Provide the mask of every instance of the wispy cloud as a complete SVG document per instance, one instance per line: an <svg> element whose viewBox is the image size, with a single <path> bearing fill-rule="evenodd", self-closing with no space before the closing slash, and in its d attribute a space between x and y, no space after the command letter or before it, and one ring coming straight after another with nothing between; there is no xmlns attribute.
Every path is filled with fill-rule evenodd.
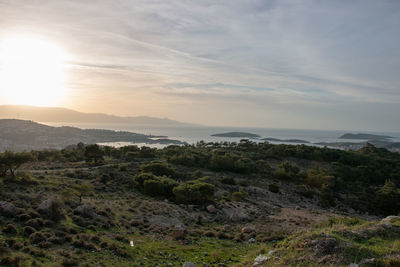
<svg viewBox="0 0 400 267"><path fill-rule="evenodd" d="M203 118L200 112L181 112L178 104L199 103L199 110L210 110L225 109L224 116L214 120L214 124L225 123L230 116L239 116L240 120L231 122L240 125L250 124L243 114L252 117L254 112L269 113L275 110L278 118L297 117L297 121L304 124L315 124L314 128L322 127L328 115L325 110L346 110L342 105L354 106L348 116L338 115L335 120L339 128L351 127L354 121L360 122L360 127L377 128L378 124L371 126L370 116L360 117L355 112L369 108L386 119L388 128L399 124L400 119L387 115L389 110L399 112L400 86L400 34L400 3L396 1L359 0L353 1L327 1L305 0L298 1L230 0L223 1L157 0L99 0L93 1L63 0L22 1L0 0L0 38L14 31L33 33L51 38L63 46L73 57L70 62L70 84L74 93L70 100L70 106L91 111L100 111L123 114L143 114L172 117L187 121L200 121L204 123L210 116ZM278 122L266 116L252 122L262 126L272 126ZM313 116L307 116L311 111L305 112L304 104L313 108ZM233 103L244 108L229 109L228 105ZM257 111L251 110L251 103L257 106ZM108 110L97 110L101 106Z"/></svg>

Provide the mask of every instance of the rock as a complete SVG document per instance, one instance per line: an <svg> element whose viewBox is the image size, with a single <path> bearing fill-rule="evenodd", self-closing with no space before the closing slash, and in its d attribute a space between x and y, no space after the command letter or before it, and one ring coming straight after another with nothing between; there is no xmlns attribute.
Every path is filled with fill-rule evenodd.
<svg viewBox="0 0 400 267"><path fill-rule="evenodd" d="M196 267L196 264L191 262L185 262L183 265L183 267Z"/></svg>
<svg viewBox="0 0 400 267"><path fill-rule="evenodd" d="M74 213L78 213L80 215L84 217L91 218L92 218L96 215L95 210L91 205L85 204L83 204L79 206L74 210Z"/></svg>
<svg viewBox="0 0 400 267"><path fill-rule="evenodd" d="M232 214L229 218L230 221L235 222L244 222L249 221L247 222L253 221L253 218L250 216L246 214L242 213L237 213L239 214Z"/></svg>
<svg viewBox="0 0 400 267"><path fill-rule="evenodd" d="M171 237L176 240L184 239L186 235L186 231L183 227L179 226L173 229L171 233Z"/></svg>
<svg viewBox="0 0 400 267"><path fill-rule="evenodd" d="M382 219L380 223L383 224L391 224L397 221L400 221L400 216L389 216L387 217L383 219Z"/></svg>
<svg viewBox="0 0 400 267"><path fill-rule="evenodd" d="M216 211L216 210L215 206L211 204L212 205L208 205L206 208L209 213L215 213Z"/></svg>
<svg viewBox="0 0 400 267"><path fill-rule="evenodd" d="M327 237L321 240L318 240L317 244L315 246L315 251L317 256L321 257L329 254L330 255L335 253L338 245L338 241L334 238L331 237Z"/></svg>
<svg viewBox="0 0 400 267"><path fill-rule="evenodd" d="M248 241L248 243L254 243L257 241L253 238L250 238Z"/></svg>
<svg viewBox="0 0 400 267"><path fill-rule="evenodd" d="M250 233L255 232L255 228L251 226L246 226L242 228L241 231L243 233Z"/></svg>
<svg viewBox="0 0 400 267"><path fill-rule="evenodd" d="M64 217L61 211L61 204L58 200L54 199L47 199L41 203L37 209L40 214L44 215L48 218L54 221L57 221L63 218Z"/></svg>
<svg viewBox="0 0 400 267"><path fill-rule="evenodd" d="M263 264L271 258L262 254L261 254L259 255L255 258L253 266L257 266Z"/></svg>
<svg viewBox="0 0 400 267"><path fill-rule="evenodd" d="M273 256L271 255L275 254L276 250L270 250L268 253L269 256Z"/></svg>
<svg viewBox="0 0 400 267"><path fill-rule="evenodd" d="M183 227L183 223L178 219L177 218L169 217L161 215L153 215L147 218L150 224L155 225L162 228L179 227Z"/></svg>
<svg viewBox="0 0 400 267"><path fill-rule="evenodd" d="M229 221L234 222L249 222L254 220L253 217L252 217L247 214L248 212L245 208L235 207L230 207L226 208L222 208L221 210L223 213L223 217L229 219Z"/></svg>
<svg viewBox="0 0 400 267"><path fill-rule="evenodd" d="M11 203L4 201L0 201L0 215L5 216L15 216L18 212L17 208Z"/></svg>
<svg viewBox="0 0 400 267"><path fill-rule="evenodd" d="M187 207L190 211L194 211L195 205L188 205Z"/></svg>
<svg viewBox="0 0 400 267"><path fill-rule="evenodd" d="M359 263L359 265L364 265L364 264L366 265L371 265L369 264L374 265L376 264L376 259L374 258L370 258L372 259L362 259Z"/></svg>

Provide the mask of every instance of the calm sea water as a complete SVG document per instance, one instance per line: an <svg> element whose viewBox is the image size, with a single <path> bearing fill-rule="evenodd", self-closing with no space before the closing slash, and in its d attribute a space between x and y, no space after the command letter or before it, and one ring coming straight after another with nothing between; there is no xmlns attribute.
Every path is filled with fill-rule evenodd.
<svg viewBox="0 0 400 267"><path fill-rule="evenodd" d="M73 126L85 129L103 129L127 131L149 135L166 136L170 139L174 139L182 141L192 144L202 140L206 142L219 142L223 141L236 142L243 138L212 137L211 134L237 131L257 134L264 138L268 137L280 139L299 139L307 141L311 143L326 142L348 142L367 141L365 140L355 140L339 139L340 136L345 133L357 133L360 131L346 131L324 130L286 129L258 128L234 127L220 127L198 126L161 127L147 126L132 126L125 124L101 124L79 123L43 123L45 124L55 126ZM364 133L386 135L394 137L393 141L400 141L400 133L377 132L361 131ZM117 146L130 144L121 142L120 145L116 144ZM273 143L285 143L283 142L270 142ZM159 145L155 145L155 147L160 147Z"/></svg>

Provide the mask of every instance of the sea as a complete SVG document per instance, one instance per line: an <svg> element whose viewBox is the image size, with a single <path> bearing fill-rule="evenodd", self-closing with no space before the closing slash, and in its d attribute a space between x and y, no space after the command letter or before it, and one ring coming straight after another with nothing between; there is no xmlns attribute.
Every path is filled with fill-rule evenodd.
<svg viewBox="0 0 400 267"><path fill-rule="evenodd" d="M189 144L194 144L200 141L209 142L238 142L244 138L222 137L214 137L213 134L231 132L245 132L260 135L259 139L250 139L256 142L265 142L260 139L265 138L274 138L283 140L292 139L301 139L310 143L303 143L309 145L316 145L313 143L330 142L360 142L368 140L342 139L338 138L345 133L363 133L381 135L385 135L393 137L392 141L400 142L400 133L390 132L357 131L335 130L321 130L299 129L256 128L252 127L228 127L206 126L150 126L146 125L110 124L88 123L69 123L65 122L49 123L44 123L52 126L72 126L84 129L103 129L121 131L126 131L148 135L159 136L165 136L170 139L183 141ZM110 143L102 143L100 144L118 147L133 144L129 142L114 142ZM161 148L167 145L157 144L149 144L137 143L134 145L143 146L147 146ZM267 141L273 144L295 144L281 141Z"/></svg>

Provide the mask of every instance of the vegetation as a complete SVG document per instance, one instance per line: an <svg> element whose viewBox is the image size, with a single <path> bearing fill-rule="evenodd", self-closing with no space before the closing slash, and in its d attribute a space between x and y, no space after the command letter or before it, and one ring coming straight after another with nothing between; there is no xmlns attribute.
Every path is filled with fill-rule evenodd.
<svg viewBox="0 0 400 267"><path fill-rule="evenodd" d="M195 145L171 146L161 149L132 146L117 148L79 144L65 149L18 153L8 152L0 154L1 177L0 202L0 266L102 266L180 266L187 261L200 264L234 266L250 266L259 254L269 256L267 265L278 266L312 265L317 261L319 265L347 265L375 258L375 266L396 266L399 262L398 245L400 221L393 217L382 220L385 216L400 214L400 154L369 147L356 152L306 146L259 144L243 140L239 143L199 143Z"/></svg>

